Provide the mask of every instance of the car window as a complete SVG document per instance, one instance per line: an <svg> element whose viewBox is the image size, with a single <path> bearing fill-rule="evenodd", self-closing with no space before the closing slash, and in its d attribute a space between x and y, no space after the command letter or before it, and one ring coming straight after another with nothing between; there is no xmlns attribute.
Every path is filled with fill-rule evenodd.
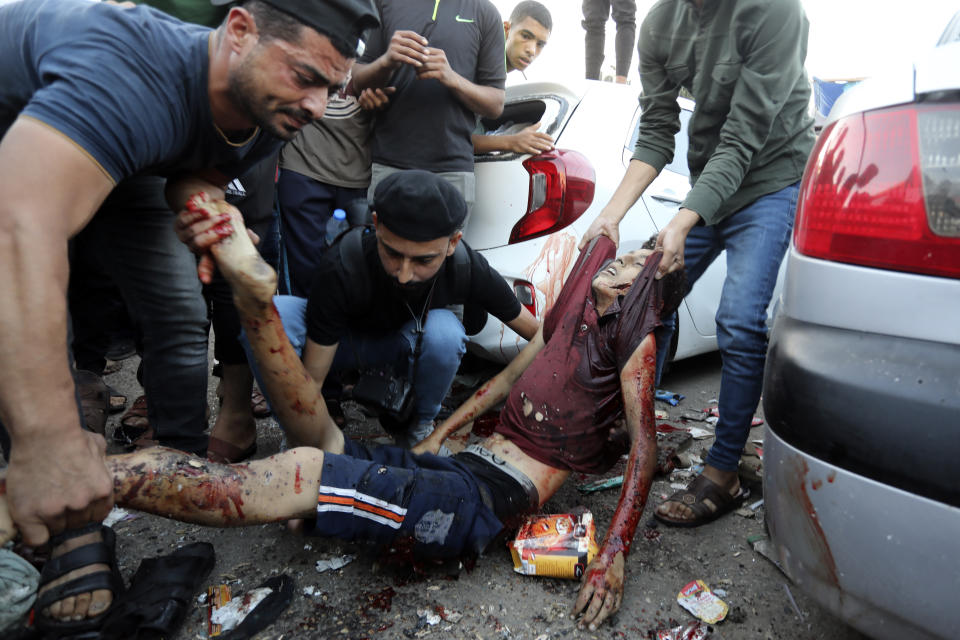
<svg viewBox="0 0 960 640"><path fill-rule="evenodd" d="M692 112L686 109L681 109L680 114L681 127L675 136L675 145L674 156L671 162L663 168L684 176L689 176L689 170L687 162L688 142L687 128ZM636 144L639 132L640 110L639 107L635 114L630 137L624 148L627 158L631 157Z"/></svg>
<svg viewBox="0 0 960 640"><path fill-rule="evenodd" d="M549 134L553 134L562 120L562 116L566 111L566 101L555 97L526 100L507 104L499 117L494 119L486 118L480 118L480 130L487 135L500 135L514 133L532 124L541 123L541 130Z"/></svg>
<svg viewBox="0 0 960 640"><path fill-rule="evenodd" d="M555 137L559 129L563 124L569 111L567 102L564 98L555 96L528 99L506 104L502 113L498 118L480 118L474 132L486 135L507 135L514 134L533 124L541 123L540 130ZM518 157L517 153L497 151L485 154L475 155L475 162L491 162L508 161Z"/></svg>
<svg viewBox="0 0 960 640"><path fill-rule="evenodd" d="M960 41L960 11L952 17L952 18L945 29L938 42L938 46L954 42Z"/></svg>

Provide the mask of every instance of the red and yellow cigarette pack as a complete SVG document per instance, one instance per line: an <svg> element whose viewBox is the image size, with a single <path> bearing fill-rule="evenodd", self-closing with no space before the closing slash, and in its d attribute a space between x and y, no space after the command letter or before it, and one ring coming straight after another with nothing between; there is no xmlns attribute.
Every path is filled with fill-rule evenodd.
<svg viewBox="0 0 960 640"><path fill-rule="evenodd" d="M531 516L520 529L515 540L509 543L515 571L521 574L573 579L581 578L587 567L598 551L595 526L591 512L585 512L581 515L565 514L541 515Z"/></svg>

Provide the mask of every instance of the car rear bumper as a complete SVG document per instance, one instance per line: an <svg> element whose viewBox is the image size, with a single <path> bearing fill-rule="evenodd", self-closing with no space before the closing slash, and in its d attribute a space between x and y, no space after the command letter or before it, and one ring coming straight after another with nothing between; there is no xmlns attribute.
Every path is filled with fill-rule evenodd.
<svg viewBox="0 0 960 640"><path fill-rule="evenodd" d="M846 330L804 322L781 314L776 320L769 347L763 394L764 412L770 431L798 450L832 465L893 487L960 508L960 486L955 469L960 460L960 346Z"/></svg>
<svg viewBox="0 0 960 640"><path fill-rule="evenodd" d="M764 459L765 516L779 561L792 580L805 592L843 620L872 637L880 639L900 639L955 638L960 625L960 612L955 595L960 591L960 556L957 552L956 532L960 530L960 509L917 496L829 464L790 445L768 426L765 438Z"/></svg>

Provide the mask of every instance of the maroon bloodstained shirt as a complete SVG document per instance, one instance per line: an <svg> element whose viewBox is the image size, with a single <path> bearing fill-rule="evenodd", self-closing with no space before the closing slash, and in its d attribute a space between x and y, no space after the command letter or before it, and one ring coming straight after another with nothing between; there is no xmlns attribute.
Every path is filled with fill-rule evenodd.
<svg viewBox="0 0 960 640"><path fill-rule="evenodd" d="M496 429L529 456L551 467L586 473L598 473L609 469L623 450L608 443L610 431L624 415L620 373L644 337L661 324L662 283L654 278L661 254L652 255L628 292L618 298L602 316L598 314L591 284L594 277L615 255L616 247L608 237L600 236L581 252L555 304L544 320L543 335L545 346L512 388Z"/></svg>

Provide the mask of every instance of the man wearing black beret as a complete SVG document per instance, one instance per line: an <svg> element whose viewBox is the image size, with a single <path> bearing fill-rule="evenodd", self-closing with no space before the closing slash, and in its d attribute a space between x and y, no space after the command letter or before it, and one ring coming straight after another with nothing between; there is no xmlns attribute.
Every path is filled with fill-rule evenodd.
<svg viewBox="0 0 960 640"><path fill-rule="evenodd" d="M232 8L218 30L182 23L149 7L128 8L83 0L33 0L0 6L0 270L5 275L0 284L0 416L9 434L7 490L12 516L28 545L41 545L54 535L53 561L43 577L36 624L51 635L77 634L98 626L119 585L104 563L113 559L101 529L83 527L104 519L112 504L112 485L103 463L104 440L82 430L67 353L67 242L86 224L115 187L127 188L131 176L152 183L145 195L178 210L199 190L221 200L228 181L277 151L284 141L324 112L328 91L346 83L361 33L380 24L372 0L247 0ZM138 242L141 261L155 260L154 242L168 243L172 214L163 226L143 216L130 225L130 238ZM156 277L166 286L181 286L187 279L158 267ZM209 279L213 262L205 255L200 261L201 275ZM172 316L181 310L167 307L157 314Z"/></svg>
<svg viewBox="0 0 960 640"><path fill-rule="evenodd" d="M343 370L387 366L396 374L410 380L415 398L412 417L393 434L398 444L409 447L433 432L433 421L454 378L466 346L467 336L463 323L449 307L460 305L492 314L528 341L537 331L538 321L518 300L506 281L477 253L462 242L461 227L466 216L466 204L458 191L441 177L428 171L408 170L392 174L383 180L374 194L374 232L359 236L359 229L349 233L322 258L309 299L278 295L275 301L286 335L300 354L312 378L321 386L330 374ZM299 442L322 448L321 442ZM346 249L355 240L356 252Z"/></svg>

